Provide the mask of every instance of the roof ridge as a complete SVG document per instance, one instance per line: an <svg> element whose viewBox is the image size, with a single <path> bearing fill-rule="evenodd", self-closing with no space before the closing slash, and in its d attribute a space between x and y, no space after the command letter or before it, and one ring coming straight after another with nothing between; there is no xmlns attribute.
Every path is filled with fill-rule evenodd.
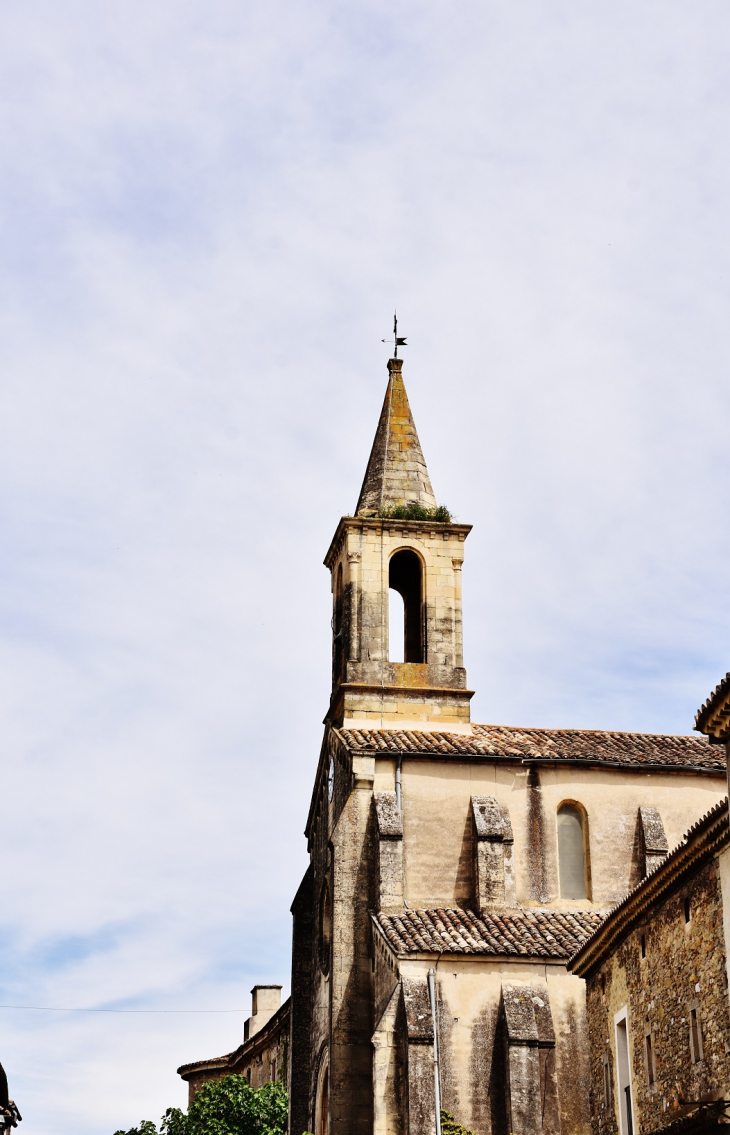
<svg viewBox="0 0 730 1135"><path fill-rule="evenodd" d="M513 726L489 726L476 723L470 733L450 732L447 726L440 730L384 728L375 725L371 728L338 728L337 735L348 750L369 753L398 753L442 759L474 758L509 762L564 765L575 764L585 767L650 768L656 771L678 772L682 770L695 774L725 776L726 759L723 747L711 745L706 737L688 734L631 733L609 730L549 729Z"/></svg>
<svg viewBox="0 0 730 1135"><path fill-rule="evenodd" d="M689 741L702 746L709 746L707 739L702 736L696 736L691 733L669 733L576 727L528 726L473 722L472 729L493 730L503 730L516 733L539 734L561 734L611 736L626 738L655 738L659 739ZM470 739L470 735L456 731L451 731L447 727L437 730L427 729L401 728L393 724L386 727L380 726L341 726L339 732L365 735L373 733L425 736L432 737L444 736Z"/></svg>
<svg viewBox="0 0 730 1135"><path fill-rule="evenodd" d="M561 726L557 727L545 726L522 726L499 724L493 724L473 722L471 728L494 729L501 729L531 733L556 733L591 734L607 735L621 737L638 737L677 738L701 743L703 738L694 736L690 733L686 734L668 733L660 733L637 731Z"/></svg>

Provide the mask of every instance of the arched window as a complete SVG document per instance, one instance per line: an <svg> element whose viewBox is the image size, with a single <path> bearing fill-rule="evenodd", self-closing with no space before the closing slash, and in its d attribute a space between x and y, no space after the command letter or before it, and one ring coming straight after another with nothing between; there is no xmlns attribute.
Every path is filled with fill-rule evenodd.
<svg viewBox="0 0 730 1135"><path fill-rule="evenodd" d="M315 1107L315 1120L314 1129L315 1135L328 1135L329 1131L329 1063L326 1053L318 1077Z"/></svg>
<svg viewBox="0 0 730 1135"><path fill-rule="evenodd" d="M403 644L402 660L407 663L420 663L424 661L424 652L422 610L423 594L421 561L417 554L409 549L403 549L392 556L389 565L389 588L398 593L403 601L403 621L397 620L397 626L389 625L389 660L396 661L395 655L399 653L399 639ZM393 609L392 603L389 614Z"/></svg>
<svg viewBox="0 0 730 1135"><path fill-rule="evenodd" d="M588 897L588 886L586 854L586 823L582 810L574 804L566 803L559 807L557 816L560 895L565 899L584 899Z"/></svg>

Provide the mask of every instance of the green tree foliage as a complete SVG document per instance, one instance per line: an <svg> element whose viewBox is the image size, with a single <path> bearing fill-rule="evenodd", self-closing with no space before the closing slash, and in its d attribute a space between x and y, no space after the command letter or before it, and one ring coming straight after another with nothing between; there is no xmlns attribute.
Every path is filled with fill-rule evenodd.
<svg viewBox="0 0 730 1135"><path fill-rule="evenodd" d="M456 1121L452 1115L442 1109L441 1112L441 1127L442 1135L473 1135L475 1134Z"/></svg>
<svg viewBox="0 0 730 1135"><path fill-rule="evenodd" d="M178 1108L169 1108L160 1122L159 1135L286 1135L288 1104L288 1094L281 1083L270 1083L257 1090L251 1088L241 1075L231 1075L222 1079L210 1082L198 1093L186 1114ZM158 1131L153 1122L144 1121L137 1127L126 1132L118 1131L114 1135L158 1135Z"/></svg>

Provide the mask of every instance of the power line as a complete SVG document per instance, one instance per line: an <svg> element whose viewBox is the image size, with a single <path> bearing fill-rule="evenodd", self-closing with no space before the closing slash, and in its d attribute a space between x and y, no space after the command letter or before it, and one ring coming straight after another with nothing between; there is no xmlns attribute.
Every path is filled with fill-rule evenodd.
<svg viewBox="0 0 730 1135"><path fill-rule="evenodd" d="M226 1014L249 1013L251 1009L207 1010L145 1010L123 1009L93 1008L75 1008L21 1005L6 1005L2 1004L0 1009L62 1012L87 1013L141 1014Z"/></svg>

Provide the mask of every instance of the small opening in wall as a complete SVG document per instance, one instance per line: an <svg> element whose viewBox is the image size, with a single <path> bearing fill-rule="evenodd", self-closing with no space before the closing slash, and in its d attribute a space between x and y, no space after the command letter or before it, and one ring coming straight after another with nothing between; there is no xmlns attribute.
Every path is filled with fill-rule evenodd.
<svg viewBox="0 0 730 1135"><path fill-rule="evenodd" d="M641 955L642 959L645 959L647 954L646 935L642 934L640 939L641 951Z"/></svg>
<svg viewBox="0 0 730 1135"><path fill-rule="evenodd" d="M689 924L691 920L691 904L690 899L687 895L683 901L684 920L685 924Z"/></svg>
<svg viewBox="0 0 730 1135"><path fill-rule="evenodd" d="M702 1053L700 1023L698 1017L698 1010L695 1008L690 1010L690 1042L691 1058L693 1063L698 1063L702 1058Z"/></svg>
<svg viewBox="0 0 730 1135"><path fill-rule="evenodd" d="M655 1075L654 1056L651 1033L647 1033L645 1037L646 1055L648 1082L651 1087L655 1082Z"/></svg>
<svg viewBox="0 0 730 1135"><path fill-rule="evenodd" d="M601 986L601 993L603 998L605 999L606 991L606 979L605 974L601 974L601 980L600 978Z"/></svg>
<svg viewBox="0 0 730 1135"><path fill-rule="evenodd" d="M330 882L329 878L325 878L320 894L319 907L319 956L320 968L325 976L329 975L330 961L330 954L332 927L332 903Z"/></svg>

